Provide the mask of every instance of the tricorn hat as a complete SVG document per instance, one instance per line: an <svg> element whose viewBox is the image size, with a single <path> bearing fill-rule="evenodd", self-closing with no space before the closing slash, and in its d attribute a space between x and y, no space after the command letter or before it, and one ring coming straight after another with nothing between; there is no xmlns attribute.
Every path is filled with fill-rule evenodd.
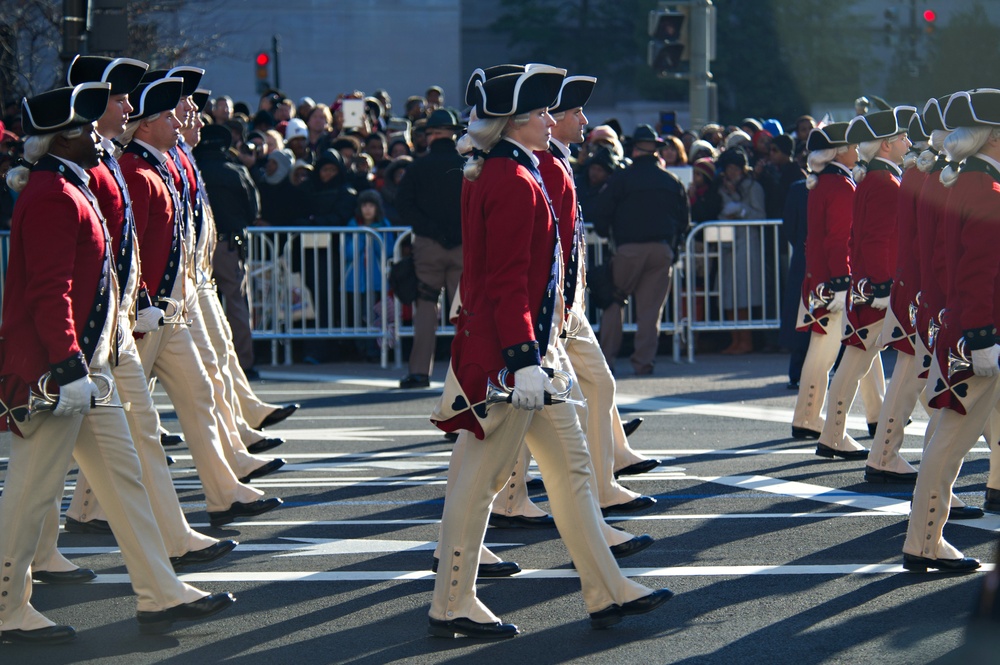
<svg viewBox="0 0 1000 665"><path fill-rule="evenodd" d="M426 122L426 128L431 129L435 128L442 129L462 130L463 125L456 112L450 108L438 108L432 112Z"/></svg>
<svg viewBox="0 0 1000 665"><path fill-rule="evenodd" d="M855 144L891 138L906 131L910 117L917 111L914 107L898 107L895 109L878 111L855 117L849 124L845 135L848 144Z"/></svg>
<svg viewBox="0 0 1000 665"><path fill-rule="evenodd" d="M567 77L564 79L554 106L549 109L550 114L562 113L574 109L585 106L589 100L597 81L596 77L579 75Z"/></svg>
<svg viewBox="0 0 1000 665"><path fill-rule="evenodd" d="M189 66L178 66L168 70L162 69L148 71L141 81L147 83L160 79L167 78L180 78L184 81L181 96L185 97L193 95L197 89L206 70L197 67Z"/></svg>
<svg viewBox="0 0 1000 665"><path fill-rule="evenodd" d="M941 97L929 99L924 106L922 113L922 123L927 135L936 130L948 130L953 128L945 125L943 114L944 109L950 99L951 95L946 95Z"/></svg>
<svg viewBox="0 0 1000 665"><path fill-rule="evenodd" d="M482 82L499 75L524 72L525 69L523 65L507 64L502 64L482 69L477 69L473 72L467 85L465 100L467 105L472 106L476 105L476 81Z"/></svg>
<svg viewBox="0 0 1000 665"><path fill-rule="evenodd" d="M498 75L488 79L474 81L476 91L474 95L477 114L480 118L493 117L507 117L525 113L538 108L548 109L554 102L559 92L566 70L543 64L530 64L525 66L523 72Z"/></svg>
<svg viewBox="0 0 1000 665"><path fill-rule="evenodd" d="M958 92L952 95L943 114L945 126L952 127L1000 126L1000 90L994 89L975 89L965 92Z"/></svg>
<svg viewBox="0 0 1000 665"><path fill-rule="evenodd" d="M664 145L665 141L657 134L652 126L648 124L641 124L636 129L632 138L633 144L644 142L654 142L658 145Z"/></svg>
<svg viewBox="0 0 1000 665"><path fill-rule="evenodd" d="M59 132L90 124L99 119L105 112L110 95L110 84L102 82L90 82L71 87L62 87L42 93L31 98L22 98L21 117L23 133L27 135L41 135Z"/></svg>
<svg viewBox="0 0 1000 665"><path fill-rule="evenodd" d="M135 110L129 117L129 122L143 119L162 112L174 109L181 99L184 82L181 78L161 78L153 81L142 83L129 94L129 101Z"/></svg>
<svg viewBox="0 0 1000 665"><path fill-rule="evenodd" d="M826 125L822 128L818 127L811 130L807 138L806 147L808 151L824 150L844 146L849 144L846 135L849 123L845 122L837 122Z"/></svg>
<svg viewBox="0 0 1000 665"><path fill-rule="evenodd" d="M128 94L137 86L148 68L148 64L135 59L77 55L71 63L67 72L67 84L73 86L89 82L105 82L110 84L110 95Z"/></svg>
<svg viewBox="0 0 1000 665"><path fill-rule="evenodd" d="M929 133L924 127L921 113L915 111L911 117L908 125L907 132L909 138L913 144L929 141Z"/></svg>
<svg viewBox="0 0 1000 665"><path fill-rule="evenodd" d="M202 88L199 88L191 95L198 113L204 112L211 94L211 90Z"/></svg>

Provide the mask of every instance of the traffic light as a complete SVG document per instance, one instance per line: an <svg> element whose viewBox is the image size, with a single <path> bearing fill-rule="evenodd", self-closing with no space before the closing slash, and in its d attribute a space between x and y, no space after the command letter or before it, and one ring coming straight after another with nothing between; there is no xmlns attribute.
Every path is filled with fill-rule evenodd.
<svg viewBox="0 0 1000 665"><path fill-rule="evenodd" d="M928 34L932 34L935 30L937 15L935 11L931 9L926 9L922 14L925 27L925 32Z"/></svg>
<svg viewBox="0 0 1000 665"><path fill-rule="evenodd" d="M648 33L651 39L649 43L648 58L648 65L660 74L677 74L685 71L684 62L688 60L687 47L688 18L686 12L666 9L650 10L649 17Z"/></svg>
<svg viewBox="0 0 1000 665"><path fill-rule="evenodd" d="M266 80L268 75L268 66L270 62L270 57L268 53L262 51L257 53L255 58L256 72L256 77L260 80Z"/></svg>

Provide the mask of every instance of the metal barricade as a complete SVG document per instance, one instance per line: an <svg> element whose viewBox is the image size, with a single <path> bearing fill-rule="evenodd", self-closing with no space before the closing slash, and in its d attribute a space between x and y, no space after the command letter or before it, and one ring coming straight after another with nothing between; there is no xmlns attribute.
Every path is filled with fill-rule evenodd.
<svg viewBox="0 0 1000 665"><path fill-rule="evenodd" d="M682 263L683 297L675 299L676 315L680 332L674 339L674 360L680 362L681 346L686 344L689 363L694 361L694 334L703 331L723 331L745 329L778 329L780 324L781 284L779 279L781 257L779 232L782 220L721 220L701 223L692 229L686 237Z"/></svg>

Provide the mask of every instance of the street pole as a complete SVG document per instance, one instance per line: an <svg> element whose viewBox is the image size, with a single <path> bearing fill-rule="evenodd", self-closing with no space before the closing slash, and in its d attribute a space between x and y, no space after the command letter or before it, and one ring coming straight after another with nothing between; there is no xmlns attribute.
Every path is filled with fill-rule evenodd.
<svg viewBox="0 0 1000 665"><path fill-rule="evenodd" d="M693 129L699 129L715 119L711 103L711 90L714 86L710 69L711 52L713 39L711 14L714 10L712 0L692 0L690 7L689 59L690 63L689 89L690 109L690 124Z"/></svg>
<svg viewBox="0 0 1000 665"><path fill-rule="evenodd" d="M280 78L279 55L281 51L280 39L280 35L273 35L272 40L273 61L274 69L274 88L279 90L281 89Z"/></svg>
<svg viewBox="0 0 1000 665"><path fill-rule="evenodd" d="M85 52L84 43L87 28L86 24L87 8L84 0L63 0L63 44L60 56L64 67L63 81L71 61L76 54Z"/></svg>

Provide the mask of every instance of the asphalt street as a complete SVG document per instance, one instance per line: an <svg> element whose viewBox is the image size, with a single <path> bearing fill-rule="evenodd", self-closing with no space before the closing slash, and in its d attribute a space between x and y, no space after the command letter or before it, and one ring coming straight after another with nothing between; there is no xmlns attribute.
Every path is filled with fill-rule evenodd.
<svg viewBox="0 0 1000 665"><path fill-rule="evenodd" d="M200 485L185 446L167 448L178 463L171 469L183 507L196 530L241 541L232 554L202 569L188 569L181 578L208 591L233 591L238 604L215 620L181 628L166 636L139 636L135 619L135 600L113 537L61 533L60 550L77 564L99 572L98 580L83 586L35 586L33 603L51 619L77 627L78 637L72 645L41 647L0 644L2 665L193 663L271 664L382 663L879 663L963 662L965 631L983 575L908 574L901 566L910 491L907 486L866 484L862 462L831 461L814 455L814 444L789 438L795 393L785 388L786 356L761 354L734 358L704 355L694 364L674 364L661 357L653 377L620 377L618 387L622 413L646 419L630 440L634 448L664 461L653 473L623 479L623 484L658 500L652 511L612 523L635 534L648 533L657 540L651 548L620 562L625 573L651 588L670 587L677 595L661 609L601 631L591 630L574 569L555 530L488 529L487 545L525 570L514 578L481 581L479 595L498 616L521 627L522 635L502 643L428 637L427 614L433 582L430 566L442 505L450 445L427 420L445 371L439 362L431 389L402 391L395 387L403 371L359 363L263 368L255 389L274 403L301 402L302 410L269 433L288 439L272 453L288 461L281 471L251 484L286 502L279 510L218 529L209 527ZM1000 515L946 525L946 538L992 570ZM982 505L989 451L981 440L966 460L955 490L967 503ZM918 408L904 443L904 457L918 461L927 415ZM165 425L179 432L176 417L164 394L156 392ZM863 414L856 407L850 429L856 438L867 434ZM0 438L0 479L5 478L9 440ZM65 489L68 502L76 476L69 474ZM534 497L547 510L545 494Z"/></svg>

